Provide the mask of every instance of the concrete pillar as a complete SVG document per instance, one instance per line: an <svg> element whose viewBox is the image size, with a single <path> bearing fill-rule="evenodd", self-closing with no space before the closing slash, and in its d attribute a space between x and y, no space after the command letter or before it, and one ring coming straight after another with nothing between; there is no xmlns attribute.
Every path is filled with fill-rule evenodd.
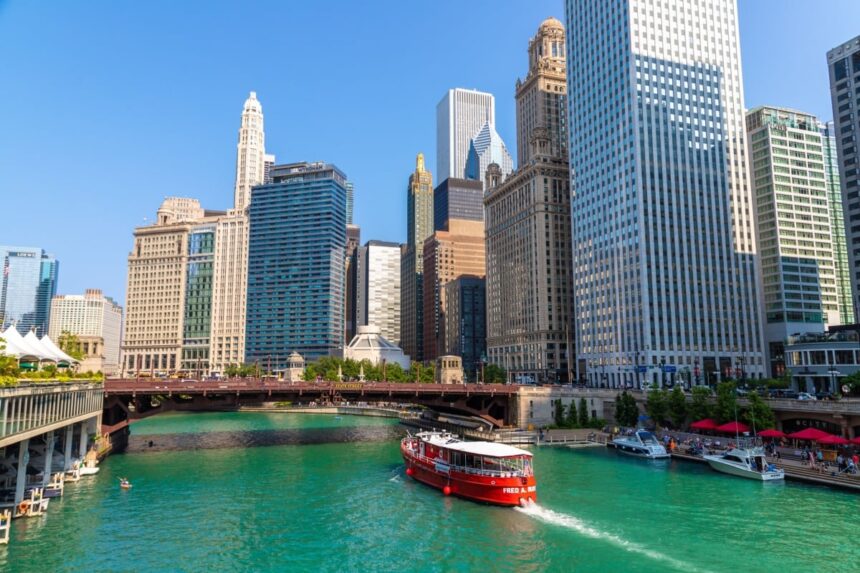
<svg viewBox="0 0 860 573"><path fill-rule="evenodd" d="M52 461L53 453L55 442L55 435L53 431L48 433L46 440L45 459L45 466L43 472L43 480L42 485L47 486L51 479Z"/></svg>
<svg viewBox="0 0 860 573"><path fill-rule="evenodd" d="M73 438L74 426L70 425L66 427L66 431L64 449L64 471L70 470L71 466L72 442Z"/></svg>
<svg viewBox="0 0 860 573"><path fill-rule="evenodd" d="M18 464L17 469L16 486L14 502L17 506L24 498L24 492L26 480L26 470L29 459L29 454L28 450L29 446L29 438L19 442Z"/></svg>
<svg viewBox="0 0 860 573"><path fill-rule="evenodd" d="M9 398L7 398L2 400L2 418L0 418L0 437L6 436L7 431L7 424L9 411Z"/></svg>
<svg viewBox="0 0 860 573"><path fill-rule="evenodd" d="M88 439L88 433L87 431L88 421L84 421L79 424L80 429L79 452L79 457L82 461L85 456L87 451Z"/></svg>

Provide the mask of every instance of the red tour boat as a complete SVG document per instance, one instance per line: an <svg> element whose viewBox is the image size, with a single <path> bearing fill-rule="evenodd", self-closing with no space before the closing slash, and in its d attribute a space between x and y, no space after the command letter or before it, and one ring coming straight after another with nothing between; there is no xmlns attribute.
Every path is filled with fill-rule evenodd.
<svg viewBox="0 0 860 573"><path fill-rule="evenodd" d="M452 434L441 432L421 432L413 436L409 435L401 441L401 452L405 462L407 475L421 482L441 490L446 495L454 495L475 501L506 506L517 506L536 501L536 485L532 464L532 453L507 445L489 442L464 442Z"/></svg>

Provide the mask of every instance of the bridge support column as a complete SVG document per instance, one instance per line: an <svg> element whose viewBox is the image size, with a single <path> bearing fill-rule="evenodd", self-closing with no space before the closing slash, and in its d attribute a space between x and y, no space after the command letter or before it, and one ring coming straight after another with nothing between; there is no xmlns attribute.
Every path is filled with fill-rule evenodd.
<svg viewBox="0 0 860 573"><path fill-rule="evenodd" d="M26 483L26 470L29 460L29 439L23 439L19 444L18 460L15 495L14 502L17 506L24 498L24 491Z"/></svg>
<svg viewBox="0 0 860 573"><path fill-rule="evenodd" d="M79 458L82 462L87 452L88 439L88 435L87 431L88 421L84 421L79 424L80 428L79 453Z"/></svg>
<svg viewBox="0 0 860 573"><path fill-rule="evenodd" d="M46 486L50 483L52 470L52 460L55 442L55 438L54 431L50 431L46 439L45 460L45 464L43 472L43 478L42 485Z"/></svg>
<svg viewBox="0 0 860 573"><path fill-rule="evenodd" d="M66 427L65 441L64 448L64 471L69 471L71 468L72 442L74 433L74 425L70 425Z"/></svg>

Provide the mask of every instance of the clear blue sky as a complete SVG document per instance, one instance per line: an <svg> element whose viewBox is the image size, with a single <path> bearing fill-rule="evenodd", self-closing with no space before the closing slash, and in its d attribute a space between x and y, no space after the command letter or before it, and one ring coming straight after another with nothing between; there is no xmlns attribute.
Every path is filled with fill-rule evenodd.
<svg viewBox="0 0 860 573"><path fill-rule="evenodd" d="M515 157L513 83L525 73L527 41L547 15L564 20L562 0L489 0L244 2L149 0L145 2L0 0L0 196L3 210L0 244L42 246L61 260L59 293L78 293L91 286L124 301L126 262L133 227L151 219L164 196L198 197L209 209L227 208L232 200L236 142L242 104L249 91L256 90L264 108L268 152L277 154L278 161L324 160L336 163L356 184L355 222L362 227L362 239L405 241L405 186L417 152L424 151L431 169L435 169L435 105L449 87L470 87L496 94L497 129ZM860 33L860 0L739 0L747 107L769 103L796 108L831 118L825 51Z"/></svg>

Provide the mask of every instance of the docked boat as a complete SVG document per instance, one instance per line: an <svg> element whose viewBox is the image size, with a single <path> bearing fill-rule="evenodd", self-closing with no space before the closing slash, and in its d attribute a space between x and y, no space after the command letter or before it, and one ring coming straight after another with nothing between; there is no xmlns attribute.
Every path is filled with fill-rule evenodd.
<svg viewBox="0 0 860 573"><path fill-rule="evenodd" d="M475 501L504 506L519 506L536 501L536 482L534 477L531 453L508 445L490 442L466 442L447 432L421 432L415 435L409 435L401 441L401 453L406 465L406 474L420 482L440 490L446 495L453 495Z"/></svg>
<svg viewBox="0 0 860 573"><path fill-rule="evenodd" d="M80 467L80 475L83 476L94 475L98 473L100 469L94 460L89 460Z"/></svg>
<svg viewBox="0 0 860 573"><path fill-rule="evenodd" d="M619 451L626 454L651 459L656 459L669 458L670 455L656 437L649 431L640 429L628 436L624 436L616 438L612 441L612 445Z"/></svg>
<svg viewBox="0 0 860 573"><path fill-rule="evenodd" d="M714 470L736 476L761 481L784 480L784 471L767 462L763 448L759 446L743 446L732 448L719 455L704 455L703 457Z"/></svg>

